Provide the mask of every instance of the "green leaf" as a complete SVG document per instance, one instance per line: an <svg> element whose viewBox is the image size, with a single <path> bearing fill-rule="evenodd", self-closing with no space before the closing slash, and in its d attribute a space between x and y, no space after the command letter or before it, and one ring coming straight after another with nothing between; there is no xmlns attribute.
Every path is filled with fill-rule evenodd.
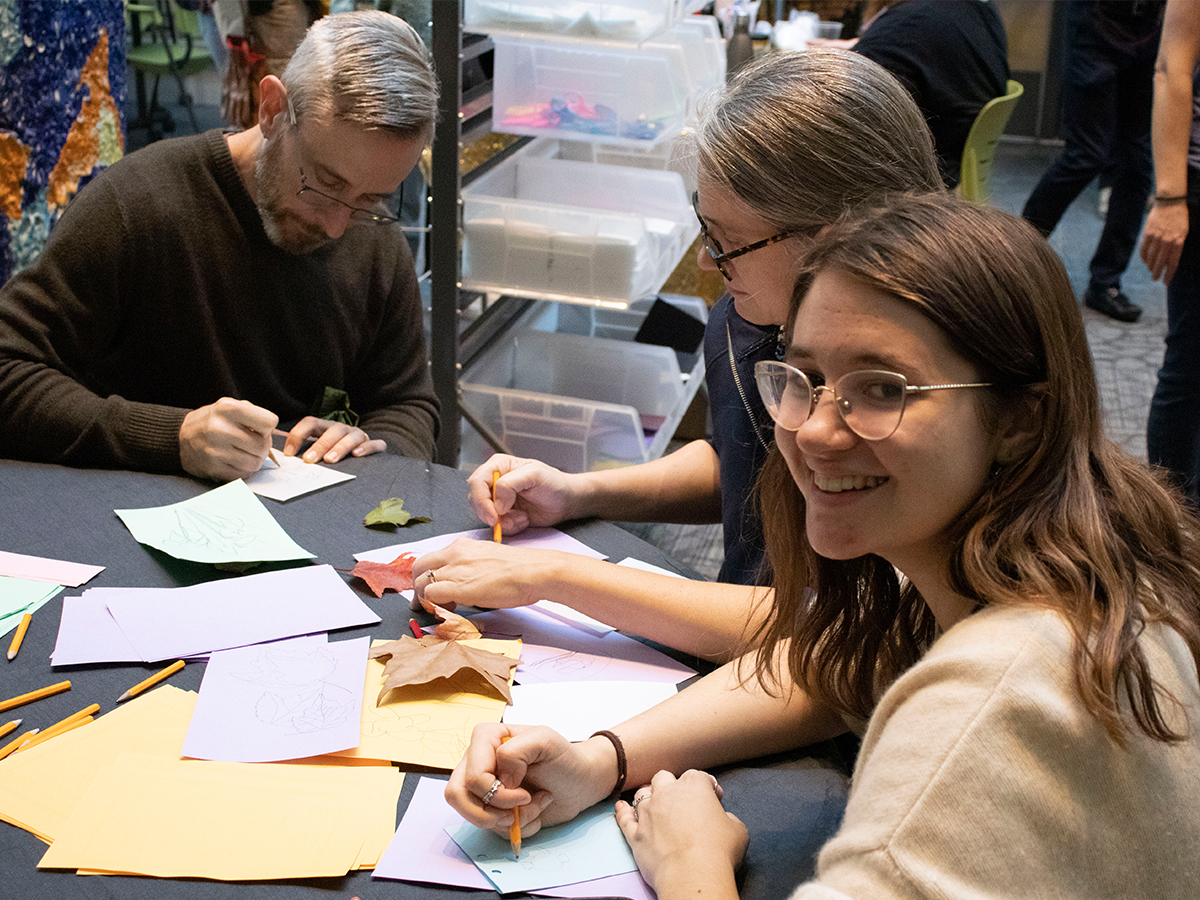
<svg viewBox="0 0 1200 900"><path fill-rule="evenodd" d="M403 526L411 524L424 523L433 521L430 517L416 516L404 509L404 501L399 498L389 498L367 514L363 521L365 526L372 527L385 526Z"/></svg>

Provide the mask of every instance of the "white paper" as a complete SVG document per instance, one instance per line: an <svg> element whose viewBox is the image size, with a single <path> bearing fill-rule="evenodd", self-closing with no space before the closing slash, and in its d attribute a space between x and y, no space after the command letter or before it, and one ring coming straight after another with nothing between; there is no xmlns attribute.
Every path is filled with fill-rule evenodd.
<svg viewBox="0 0 1200 900"><path fill-rule="evenodd" d="M697 674L694 670L650 646L614 631L602 636L590 633L549 616L537 614L532 607L492 610L471 616L470 620L486 637L519 638L523 641L521 662L515 678L521 684L593 680L614 681L638 681L677 684Z"/></svg>
<svg viewBox="0 0 1200 900"><path fill-rule="evenodd" d="M272 463L269 457L257 472L243 479L254 493L280 502L284 502L310 492L356 478L351 474L337 471L319 463L307 463L299 456L286 456L281 452L274 455L277 462Z"/></svg>
<svg viewBox="0 0 1200 900"><path fill-rule="evenodd" d="M175 589L125 589L105 597L111 614L143 660L153 662L295 636L379 623L380 619L328 565L295 568L221 580Z"/></svg>
<svg viewBox="0 0 1200 900"><path fill-rule="evenodd" d="M629 719L674 695L677 691L676 685L644 682L610 682L590 681L515 685L512 689L512 705L505 710L503 721L507 724L545 725L557 731L570 741L584 741L597 731Z"/></svg>
<svg viewBox="0 0 1200 900"><path fill-rule="evenodd" d="M266 762L296 759L358 747L369 638L329 643L323 634L215 652L209 659L181 753L184 757L242 762Z"/></svg>

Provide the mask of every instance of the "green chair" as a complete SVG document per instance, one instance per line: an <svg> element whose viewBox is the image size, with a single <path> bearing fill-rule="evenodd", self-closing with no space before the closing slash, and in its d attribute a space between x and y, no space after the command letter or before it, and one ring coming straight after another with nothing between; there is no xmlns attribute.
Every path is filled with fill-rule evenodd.
<svg viewBox="0 0 1200 900"><path fill-rule="evenodd" d="M1013 111L1023 92L1023 86L1018 82L1010 79L1007 83L1007 92L1002 96L991 99L980 111L970 129L964 148L961 167L961 177L958 189L961 196L970 201L983 203L988 201L988 186L995 150Z"/></svg>
<svg viewBox="0 0 1200 900"><path fill-rule="evenodd" d="M154 0L153 3L125 3L131 43L126 49L126 61L136 71L139 119L129 127L148 127L154 137L156 121L168 132L175 128L168 112L158 105L159 84L163 76L174 77L179 89L179 102L187 111L194 132L200 131L193 109L193 100L182 79L213 67L213 60L201 37L197 13L180 7L170 0ZM154 80L148 109L144 99L144 80L145 75L153 75Z"/></svg>

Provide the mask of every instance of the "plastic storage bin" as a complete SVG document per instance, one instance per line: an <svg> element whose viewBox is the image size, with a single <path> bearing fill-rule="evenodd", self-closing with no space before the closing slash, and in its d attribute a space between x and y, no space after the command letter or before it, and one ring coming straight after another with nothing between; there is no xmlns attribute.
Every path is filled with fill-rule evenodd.
<svg viewBox="0 0 1200 900"><path fill-rule="evenodd" d="M661 456L704 376L703 356L697 357L689 373L680 372L678 355L669 348L610 338L520 328L492 346L473 364L461 383L464 404L499 437L514 454L536 458L571 473L645 462ZM632 337L646 309L619 311L562 307L557 312L570 314L572 323L558 321L557 326L599 333L609 327ZM460 465L471 470L486 460L493 451L471 426L464 421ZM581 325L582 318L604 320L595 329Z"/></svg>
<svg viewBox="0 0 1200 900"><path fill-rule="evenodd" d="M463 190L463 285L472 290L513 293L522 296L623 308L660 288L699 231L681 175L677 173L541 157L537 152L516 154Z"/></svg>
<svg viewBox="0 0 1200 900"><path fill-rule="evenodd" d="M687 123L694 101L682 42L658 40L640 46L517 37L494 34L495 54L493 89L493 130L499 132L649 146L677 135Z"/></svg>
<svg viewBox="0 0 1200 900"><path fill-rule="evenodd" d="M464 28L469 31L497 34L540 35L628 42L640 42L670 27L683 13L679 0L558 0L466 0L464 7Z"/></svg>

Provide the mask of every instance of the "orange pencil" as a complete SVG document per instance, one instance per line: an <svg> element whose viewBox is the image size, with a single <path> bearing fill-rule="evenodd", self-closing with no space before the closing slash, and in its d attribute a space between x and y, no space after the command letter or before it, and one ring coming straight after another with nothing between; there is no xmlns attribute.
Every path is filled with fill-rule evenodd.
<svg viewBox="0 0 1200 900"><path fill-rule="evenodd" d="M68 679L61 682L44 687L0 702L0 712L26 703L32 702L71 688L71 683Z"/></svg>
<svg viewBox="0 0 1200 900"><path fill-rule="evenodd" d="M521 824L520 815L521 807L513 807L512 811L514 818L510 828L510 845L516 859L519 859L521 847ZM505 736L501 742L502 744L508 741L510 736Z"/></svg>
<svg viewBox="0 0 1200 900"><path fill-rule="evenodd" d="M19 748L24 743L40 731L36 728L22 734L2 747L0 747L0 760L2 760Z"/></svg>
<svg viewBox="0 0 1200 900"><path fill-rule="evenodd" d="M19 746L16 752L22 752L45 741L90 723L94 720L94 716L88 715L81 718L76 718L71 721L64 720L42 731Z"/></svg>
<svg viewBox="0 0 1200 900"><path fill-rule="evenodd" d="M499 517L493 528L493 538L495 542L502 542L502 530ZM495 501L495 491L496 485L500 477L500 472L494 469L492 481L492 494L493 504Z"/></svg>
<svg viewBox="0 0 1200 900"><path fill-rule="evenodd" d="M179 660L169 666L150 676L129 689L120 696L117 702L122 702L135 696L148 688L153 686L183 668L185 664L183 660Z"/></svg>
<svg viewBox="0 0 1200 900"><path fill-rule="evenodd" d="M32 618L32 613L25 613L21 619L7 653L7 659L10 661L14 659L18 652L31 622Z"/></svg>
<svg viewBox="0 0 1200 900"><path fill-rule="evenodd" d="M10 721L2 726L0 726L0 737L2 737L13 731L20 726L22 719L16 719Z"/></svg>

